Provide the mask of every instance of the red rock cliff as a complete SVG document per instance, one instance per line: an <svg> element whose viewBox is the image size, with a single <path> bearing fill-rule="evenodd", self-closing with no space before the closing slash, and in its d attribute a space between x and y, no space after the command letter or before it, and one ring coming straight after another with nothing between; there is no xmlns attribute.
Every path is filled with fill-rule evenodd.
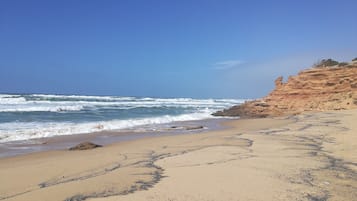
<svg viewBox="0 0 357 201"><path fill-rule="evenodd" d="M283 78L280 77L275 80L275 89L267 96L261 99L250 101L238 106L235 106L227 110L221 111L213 114L219 116L230 116L253 117L258 117L277 116L287 114L297 114L306 111L315 111L338 110L350 109L357 108L357 62L341 67L336 66L332 67L326 67L314 68L302 71L297 76L290 76L287 82L283 83Z"/></svg>

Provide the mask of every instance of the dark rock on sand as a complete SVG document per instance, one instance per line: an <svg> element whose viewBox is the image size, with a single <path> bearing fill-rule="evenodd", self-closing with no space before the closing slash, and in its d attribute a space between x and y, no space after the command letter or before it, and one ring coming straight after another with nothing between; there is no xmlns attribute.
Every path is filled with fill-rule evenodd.
<svg viewBox="0 0 357 201"><path fill-rule="evenodd" d="M72 147L68 149L72 151L77 150L87 150L96 148L101 147L103 146L101 145L96 144L89 142L83 142L79 144L73 147Z"/></svg>
<svg viewBox="0 0 357 201"><path fill-rule="evenodd" d="M198 125L200 126L188 126L184 128L187 130L191 130L202 129L205 127Z"/></svg>
<svg viewBox="0 0 357 201"><path fill-rule="evenodd" d="M204 127L205 126L197 125L194 125L190 126L172 126L169 128L174 129L190 130L203 129Z"/></svg>

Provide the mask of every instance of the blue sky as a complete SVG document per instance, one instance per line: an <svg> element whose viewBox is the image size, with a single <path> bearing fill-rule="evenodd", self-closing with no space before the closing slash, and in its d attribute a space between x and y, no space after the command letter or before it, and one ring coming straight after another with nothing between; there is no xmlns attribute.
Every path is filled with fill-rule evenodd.
<svg viewBox="0 0 357 201"><path fill-rule="evenodd" d="M41 1L29 0L0 0L0 92L13 93L45 93L138 96L168 97L221 98L254 98L263 96L272 89L274 79L281 75L291 75L310 66L319 59L331 57L341 61L348 61L357 56L357 1L351 0L280 1L170 0L155 1L123 0L112 1L76 0Z"/></svg>

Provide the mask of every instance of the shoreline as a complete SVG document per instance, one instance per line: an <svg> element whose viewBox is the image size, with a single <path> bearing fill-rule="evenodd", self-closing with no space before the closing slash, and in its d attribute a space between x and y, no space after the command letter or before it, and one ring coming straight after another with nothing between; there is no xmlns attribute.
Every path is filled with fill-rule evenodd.
<svg viewBox="0 0 357 201"><path fill-rule="evenodd" d="M88 141L105 146L124 141L130 141L145 138L161 136L180 135L207 132L225 128L222 122L240 118L210 118L212 119L207 119L188 121L181 121L162 124L158 125L156 130L145 129L145 127L141 126L135 127L131 129L115 130L108 130L97 132L79 134L65 135L61 135L43 138L32 139L20 141L13 141L2 143L0 143L0 158L10 157L39 152L55 150L65 150L82 142Z"/></svg>
<svg viewBox="0 0 357 201"><path fill-rule="evenodd" d="M218 110L239 104L244 100L238 99L205 99L183 98L161 98L139 97L107 96L86 96L68 95L34 94L25 95L23 94L10 95L6 94L0 94L0 143L4 143L14 141L21 141L65 135L86 134L96 132L119 130L135 131L134 127L140 130L151 130L160 129L160 125L169 124L173 122L200 120L214 118L211 114Z"/></svg>
<svg viewBox="0 0 357 201"><path fill-rule="evenodd" d="M198 135L176 135L145 138L111 144L97 149L82 151L72 151L60 150L35 153L0 159L0 180L8 182L0 187L0 200L90 200L103 201L134 200L138 201L151 200L161 201L174 200L288 200L353 200L357 195L357 158L354 154L357 150L357 127L354 123L357 119L356 110L309 113L290 117L255 119L244 119L224 121L226 128L207 132L202 132Z"/></svg>

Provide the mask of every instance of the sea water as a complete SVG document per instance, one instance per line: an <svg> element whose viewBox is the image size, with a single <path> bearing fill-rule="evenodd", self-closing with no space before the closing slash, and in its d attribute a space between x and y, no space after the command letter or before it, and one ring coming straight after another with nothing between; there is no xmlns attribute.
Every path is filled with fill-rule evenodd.
<svg viewBox="0 0 357 201"><path fill-rule="evenodd" d="M160 125L172 122L199 120L214 118L211 114L216 111L224 109L244 102L246 100L240 99L203 99L181 98L159 98L137 97L101 96L56 95L40 94L0 94L0 143L64 135L82 134L102 131L107 130L116 130L144 128L153 129Z"/></svg>

